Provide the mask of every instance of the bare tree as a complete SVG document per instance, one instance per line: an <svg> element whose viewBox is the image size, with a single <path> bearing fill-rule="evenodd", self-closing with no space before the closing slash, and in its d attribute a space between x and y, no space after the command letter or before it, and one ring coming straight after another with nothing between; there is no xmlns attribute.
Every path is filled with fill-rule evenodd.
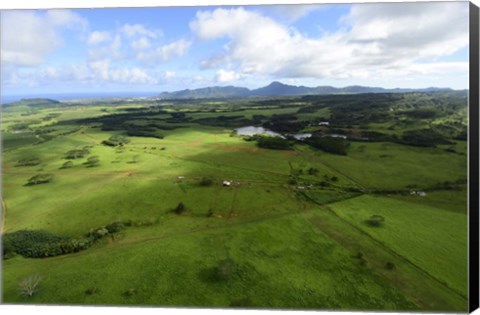
<svg viewBox="0 0 480 315"><path fill-rule="evenodd" d="M37 288L42 279L41 276L37 275L33 275L23 278L19 284L20 292L21 295L25 297L31 297L37 292Z"/></svg>

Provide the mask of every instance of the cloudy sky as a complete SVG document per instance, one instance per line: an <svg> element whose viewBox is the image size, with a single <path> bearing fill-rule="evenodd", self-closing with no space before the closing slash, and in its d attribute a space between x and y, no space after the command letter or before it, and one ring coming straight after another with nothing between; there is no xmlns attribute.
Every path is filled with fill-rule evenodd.
<svg viewBox="0 0 480 315"><path fill-rule="evenodd" d="M44 10L6 10L1 13L1 82L3 95L13 94L126 91L163 91L219 85L233 85L254 88L263 86L275 80L290 84L313 86L330 85L339 87L354 85L419 88L433 86L461 89L468 88L468 2L446 2L442 3L409 3L313 5L195 7L167 8Z"/></svg>

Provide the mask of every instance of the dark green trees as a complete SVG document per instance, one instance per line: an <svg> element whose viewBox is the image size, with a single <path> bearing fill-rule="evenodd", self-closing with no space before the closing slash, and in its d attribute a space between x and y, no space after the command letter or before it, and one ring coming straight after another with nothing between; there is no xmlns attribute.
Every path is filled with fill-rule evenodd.
<svg viewBox="0 0 480 315"><path fill-rule="evenodd" d="M27 183L28 186L40 184L50 183L53 178L53 174L37 174L29 179Z"/></svg>

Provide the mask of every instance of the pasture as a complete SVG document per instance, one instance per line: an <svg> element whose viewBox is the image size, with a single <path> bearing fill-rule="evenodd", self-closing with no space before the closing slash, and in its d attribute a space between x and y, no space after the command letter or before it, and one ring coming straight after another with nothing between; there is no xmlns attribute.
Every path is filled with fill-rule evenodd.
<svg viewBox="0 0 480 315"><path fill-rule="evenodd" d="M88 240L88 248L51 257L29 258L10 253L3 261L3 298L6 303L178 306L367 310L466 311L466 241L466 140L446 138L450 143L424 147L405 143L402 138L357 139L362 132L382 132L397 123L404 110L401 106L411 98L407 93L396 111L382 121L345 121L349 117L339 116L337 106L356 106L349 96L328 97L323 101L287 98L266 102L246 100L134 103L57 104L39 107L22 105L7 107L2 122L2 184L4 209L3 234L26 230L43 230L75 241ZM332 133L343 133L349 137L346 155L323 150L301 141L287 137L288 148L283 150L258 147L258 139L239 136L233 130L241 124L272 126L285 134L308 131L320 138ZM19 295L19 284L23 278L38 274L42 279L37 291L31 298ZM91 234L115 223L123 227L93 239ZM372 227L365 223L374 214L385 218L382 227ZM423 118L411 130L429 123ZM442 123L454 119L437 117L435 122ZM318 126L323 120L330 120L332 126ZM40 175L49 179L37 182L31 179ZM426 192L425 196L412 195L412 191Z"/></svg>

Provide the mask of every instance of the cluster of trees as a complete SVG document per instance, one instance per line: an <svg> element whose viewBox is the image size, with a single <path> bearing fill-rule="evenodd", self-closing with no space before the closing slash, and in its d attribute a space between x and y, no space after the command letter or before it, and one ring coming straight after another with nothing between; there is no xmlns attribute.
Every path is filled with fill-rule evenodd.
<svg viewBox="0 0 480 315"><path fill-rule="evenodd" d="M61 113L51 113L47 114L44 118L43 116L42 120L47 121L51 120L55 118L59 118L57 117L61 116Z"/></svg>
<svg viewBox="0 0 480 315"><path fill-rule="evenodd" d="M68 161L64 163L63 164L60 168L61 169L65 169L73 167L73 165L74 165L72 161Z"/></svg>
<svg viewBox="0 0 480 315"><path fill-rule="evenodd" d="M187 117L185 113L183 112L174 112L170 114L171 116L170 118L166 119L167 122L172 123L182 123L189 122L191 119L191 117Z"/></svg>
<svg viewBox="0 0 480 315"><path fill-rule="evenodd" d="M204 125L223 127L230 128L241 127L246 125L255 124L252 120L246 118L242 115L237 115L227 116L222 115L218 116L208 117L198 119L193 122L195 122Z"/></svg>
<svg viewBox="0 0 480 315"><path fill-rule="evenodd" d="M93 241L95 241L109 235L112 235L122 230L127 226L131 224L125 222L117 221L108 225L93 229L92 228L86 236Z"/></svg>
<svg viewBox="0 0 480 315"><path fill-rule="evenodd" d="M17 162L16 166L35 166L40 164L41 162L41 160L37 158L29 158L27 159L22 159Z"/></svg>
<svg viewBox="0 0 480 315"><path fill-rule="evenodd" d="M91 241L87 239L83 239L79 240L63 236L59 236L43 230L22 230L10 233L3 234L3 256L7 259L12 257L18 254L30 258L39 258L56 256L79 251L87 248L91 245Z"/></svg>
<svg viewBox="0 0 480 315"><path fill-rule="evenodd" d="M325 136L326 137L317 136L313 136L306 139L304 142L311 146L321 150L327 152L340 155L347 155L347 150L351 144L348 140L341 138Z"/></svg>
<svg viewBox="0 0 480 315"><path fill-rule="evenodd" d="M133 222L122 222L118 221L107 225L90 230L85 237L78 239L65 236L61 236L42 230L21 230L10 233L3 234L3 258L8 259L18 254L24 257L31 258L41 258L50 257L77 252L89 248L95 241L123 230L125 227L133 224ZM145 225L141 223L137 225Z"/></svg>
<svg viewBox="0 0 480 315"><path fill-rule="evenodd" d="M68 151L65 155L65 159L75 159L82 158L90 154L90 151L86 148L82 148L84 149L77 149Z"/></svg>
<svg viewBox="0 0 480 315"><path fill-rule="evenodd" d="M10 130L18 131L25 130L29 129L29 125L35 123L35 121L31 121L27 123L20 123L14 124L9 127ZM40 123L40 121L37 122Z"/></svg>
<svg viewBox="0 0 480 315"><path fill-rule="evenodd" d="M418 119L431 119L436 117L437 116L437 112L434 108L428 107L422 107L420 108L416 108L411 110L403 111L402 111L397 114L402 114L411 118Z"/></svg>
<svg viewBox="0 0 480 315"><path fill-rule="evenodd" d="M170 130L182 127L173 125L159 124L159 122L170 122L172 123L191 120L182 113L172 113L172 117L164 119L156 117L152 119L152 114L166 114L168 113L155 107L151 107L147 109L143 108L130 108L126 109L127 113L114 114L91 118L81 119L75 121L79 124L84 124L101 123L101 129L104 131L121 131L125 132L127 136L144 137L149 137L163 139L164 136L158 133L159 130ZM115 136L101 142L105 145L112 146L120 146L123 141L117 137L126 137L124 136ZM146 122L146 124L136 124L132 121L139 121Z"/></svg>
<svg viewBox="0 0 480 315"><path fill-rule="evenodd" d="M87 159L88 160L84 163L86 166L87 167L95 167L99 165L100 164L100 160L99 160L98 156L92 156Z"/></svg>
<svg viewBox="0 0 480 315"><path fill-rule="evenodd" d="M291 149L291 144L289 140L279 137L264 136L258 135L257 137L256 135L257 145L262 148L281 150L287 150Z"/></svg>
<svg viewBox="0 0 480 315"><path fill-rule="evenodd" d="M127 131L127 136L144 137L148 137L160 139L162 139L165 137L162 135L157 133L157 128L146 127L141 129L139 128L128 128Z"/></svg>
<svg viewBox="0 0 480 315"><path fill-rule="evenodd" d="M53 174L45 173L43 174L39 174L35 175L29 179L28 180L26 185L28 186L40 184L43 184L51 182L53 178Z"/></svg>
<svg viewBox="0 0 480 315"><path fill-rule="evenodd" d="M427 147L433 147L437 145L446 144L452 144L452 142L446 139L439 133L431 129L418 129L416 130L412 130L404 132L401 138L401 142L405 144L416 146Z"/></svg>
<svg viewBox="0 0 480 315"><path fill-rule="evenodd" d="M306 127L310 124L310 121L297 121L298 117L293 114L281 114L279 115L273 115L268 121L263 124L263 127L274 131L280 133L294 133L298 132Z"/></svg>
<svg viewBox="0 0 480 315"><path fill-rule="evenodd" d="M122 146L130 142L128 138L124 136L120 135L113 135L115 136L111 136L109 139L105 140L102 141L102 144L109 146Z"/></svg>

